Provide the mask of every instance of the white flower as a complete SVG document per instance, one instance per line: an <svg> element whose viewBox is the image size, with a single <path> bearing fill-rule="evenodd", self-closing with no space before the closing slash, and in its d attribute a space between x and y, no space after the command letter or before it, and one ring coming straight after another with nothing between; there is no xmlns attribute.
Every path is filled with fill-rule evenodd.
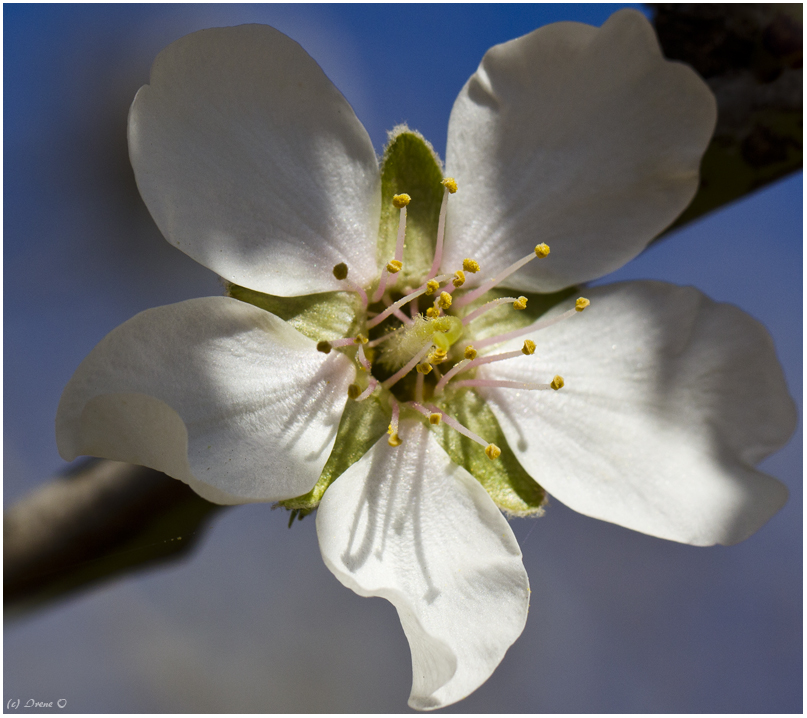
<svg viewBox="0 0 807 718"><path fill-rule="evenodd" d="M762 326L732 306L714 303L694 289L642 281L587 290L592 307L580 313L566 288L602 276L634 257L683 210L698 187L698 165L715 123L714 99L688 67L663 60L651 27L639 13L626 9L599 28L561 22L491 49L454 104L449 126L446 170L459 186L441 187L442 169L418 135L400 129L392 136L381 171L370 140L348 104L300 45L267 26L207 30L185 37L162 51L132 107L129 126L131 156L141 194L167 240L229 281L229 297L201 298L143 312L112 332L86 358L64 391L57 418L57 441L63 458L91 454L154 467L188 483L202 496L220 503L278 501L305 514L319 504L317 527L324 561L341 582L362 595L384 596L397 608L413 654L412 708L434 709L464 698L489 677L526 622L529 590L519 548L499 508L524 514L540 512L545 490L577 511L663 538L700 545L738 542L757 530L787 500L785 487L752 467L788 439L796 419L770 339ZM408 299L426 297L426 282L436 275L443 318L410 320ZM503 286L529 294L526 312L503 306ZM498 277L489 313L473 302ZM388 202L394 192L413 194L405 236L406 200Z"/></svg>

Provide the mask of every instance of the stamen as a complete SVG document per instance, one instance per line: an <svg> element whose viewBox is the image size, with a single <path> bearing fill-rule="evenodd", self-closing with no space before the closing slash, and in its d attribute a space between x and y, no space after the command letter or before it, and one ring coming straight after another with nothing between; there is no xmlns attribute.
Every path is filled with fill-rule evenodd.
<svg viewBox="0 0 807 718"><path fill-rule="evenodd" d="M472 345L467 345L464 351L464 358L471 360L475 359L478 353Z"/></svg>
<svg viewBox="0 0 807 718"><path fill-rule="evenodd" d="M368 386L360 395L356 397L355 401L360 402L366 399L374 392L378 385L378 381L372 377Z"/></svg>
<svg viewBox="0 0 807 718"><path fill-rule="evenodd" d="M382 272L377 290L373 295L372 302L374 303L380 300L386 291L388 276L390 274L396 274L402 269L402 262L404 245L407 211L406 207L412 199L406 194L394 195L392 201L393 206L400 209L399 224L396 246L394 257L386 266Z"/></svg>
<svg viewBox="0 0 807 718"><path fill-rule="evenodd" d="M519 310L525 310L527 305L528 299L524 296L520 296L517 300L513 302L514 309Z"/></svg>
<svg viewBox="0 0 807 718"><path fill-rule="evenodd" d="M347 264L343 262L334 266L332 271L334 276L337 280L341 281L346 279L348 275L348 269Z"/></svg>
<svg viewBox="0 0 807 718"><path fill-rule="evenodd" d="M473 379L456 381L453 385L456 389L463 386L485 387L512 388L530 390L542 390L557 389L561 388L562 384L555 387L550 384L528 383L524 383L515 381L495 380Z"/></svg>
<svg viewBox="0 0 807 718"><path fill-rule="evenodd" d="M494 444L490 444L485 448L485 452L488 458L492 460L499 458L501 454L501 449Z"/></svg>
<svg viewBox="0 0 807 718"><path fill-rule="evenodd" d="M416 366L432 347L432 343L429 342L397 372L383 382L382 385L384 388L388 389L412 370Z"/></svg>
<svg viewBox="0 0 807 718"><path fill-rule="evenodd" d="M388 444L394 447L399 446L402 442L397 432L398 432L399 416L400 410L398 402L393 399L391 403L392 405L392 411L391 422L388 428L388 433L389 435Z"/></svg>
<svg viewBox="0 0 807 718"><path fill-rule="evenodd" d="M360 334L356 337L348 337L340 339L332 340L328 342L320 342L320 344L329 344L331 348L356 345L366 343L359 340ZM319 350L319 343L318 348Z"/></svg>
<svg viewBox="0 0 807 718"><path fill-rule="evenodd" d="M490 280L484 283L477 288L457 300L457 307L465 306L498 284L510 275L537 257L544 258L549 254L549 247L545 244L538 244L532 253L514 263Z"/></svg>
<svg viewBox="0 0 807 718"><path fill-rule="evenodd" d="M581 297L576 300L575 309L577 312L581 312L590 305L590 301L583 297Z"/></svg>
<svg viewBox="0 0 807 718"><path fill-rule="evenodd" d="M448 292L442 291L439 298L437 301L437 304L441 309L445 310L449 308L452 304L452 297Z"/></svg>
<svg viewBox="0 0 807 718"><path fill-rule="evenodd" d="M359 293L364 309L366 309L368 305L368 299L364 289L347 279L348 275L348 266L343 262L334 266L332 271L335 278L340 281L345 281L348 286L349 290Z"/></svg>
<svg viewBox="0 0 807 718"><path fill-rule="evenodd" d="M329 354L332 349L332 345L327 341L321 341L316 344L317 351L321 352L325 354Z"/></svg>
<svg viewBox="0 0 807 718"><path fill-rule="evenodd" d="M398 308L394 308L392 314L404 324L412 326L413 320L408 317ZM391 300L390 300L385 297L384 301L387 307L391 306L392 304Z"/></svg>
<svg viewBox="0 0 807 718"><path fill-rule="evenodd" d="M476 342L476 347L479 349L507 341L511 339L516 338L528 333L536 332L573 316L580 311L575 305L575 307L553 318L544 320L528 326L503 334L487 338Z"/></svg>
<svg viewBox="0 0 807 718"><path fill-rule="evenodd" d="M398 330L390 332L374 340L369 341L367 345L369 349L370 348L374 347L391 338L402 328L399 328Z"/></svg>
<svg viewBox="0 0 807 718"><path fill-rule="evenodd" d="M439 413L433 413L428 416L430 417L429 418L430 424L435 425L439 425L442 417L443 416Z"/></svg>
<svg viewBox="0 0 807 718"><path fill-rule="evenodd" d="M426 362L417 365L416 370L419 375L426 375L432 371L432 367L430 363Z"/></svg>
<svg viewBox="0 0 807 718"><path fill-rule="evenodd" d="M426 288L425 295L429 296L435 293L440 287L440 283L434 280L429 280L426 284L427 290Z"/></svg>
<svg viewBox="0 0 807 718"><path fill-rule="evenodd" d="M434 421L430 418L435 414L440 415L442 421L452 428L485 448L485 452L489 459L494 459L499 457L501 453L500 449L495 445L489 443L473 432L468 429L443 411L432 404L428 405L428 408L422 406L416 402L410 402L410 406L428 418L432 424L439 423Z"/></svg>
<svg viewBox="0 0 807 718"><path fill-rule="evenodd" d="M426 293L428 286L425 284L417 290L405 296L368 321L367 326L369 329L377 325L393 313L397 309L421 295ZM452 275L442 275L434 279L439 282L445 281Z"/></svg>
<svg viewBox="0 0 807 718"><path fill-rule="evenodd" d="M368 361L364 352L364 346L361 344L359 344L357 355L358 360L362 368L369 373L372 371L372 364Z"/></svg>
<svg viewBox="0 0 807 718"><path fill-rule="evenodd" d="M536 346L534 342L528 339L524 341L524 343L521 352L526 355L530 355L534 354Z"/></svg>
<svg viewBox="0 0 807 718"><path fill-rule="evenodd" d="M563 377L556 375L550 385L553 390L558 390L564 386L565 384Z"/></svg>
<svg viewBox="0 0 807 718"><path fill-rule="evenodd" d="M361 388L356 384L349 384L347 394L350 399L355 400L360 396L362 392Z"/></svg>
<svg viewBox="0 0 807 718"><path fill-rule="evenodd" d="M522 298L508 297L504 297L488 302L465 316L462 320L463 325L466 326L485 313L499 305L507 303L513 303L514 308L518 309L522 309L526 307L526 298L524 298L524 307L516 306ZM463 298L457 299L457 305L459 305Z"/></svg>
<svg viewBox="0 0 807 718"><path fill-rule="evenodd" d="M442 391L448 381L454 376L459 373L482 365L510 359L524 355L532 352L525 351L527 345L525 341L525 346L520 350L482 357L471 360L463 360L459 362L439 381L434 390L435 395L439 395ZM460 382L453 385L459 387ZM535 344L532 344L534 352Z"/></svg>
<svg viewBox="0 0 807 718"><path fill-rule="evenodd" d="M465 282L465 275L462 270L458 270L455 274L452 283L455 288L462 286Z"/></svg>
<svg viewBox="0 0 807 718"><path fill-rule="evenodd" d="M434 391L435 395L439 395L442 391L446 383L454 376L462 371L471 363L471 359L463 359L452 367L440 380L435 387Z"/></svg>
<svg viewBox="0 0 807 718"><path fill-rule="evenodd" d="M480 265L474 260L469 258L463 259L463 269L468 272L472 273L476 273L480 271Z"/></svg>
<svg viewBox="0 0 807 718"><path fill-rule="evenodd" d="M452 178L445 178L442 182L445 188L442 201L438 222L437 236L433 264L426 278L430 279L436 275L442 262L443 244L445 229L445 222L448 198L449 194L454 194L457 190L457 186L456 181Z"/></svg>

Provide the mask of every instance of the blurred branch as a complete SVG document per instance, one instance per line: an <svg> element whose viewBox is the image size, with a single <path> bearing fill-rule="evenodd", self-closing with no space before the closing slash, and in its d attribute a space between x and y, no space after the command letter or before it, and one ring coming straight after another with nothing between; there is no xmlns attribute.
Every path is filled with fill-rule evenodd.
<svg viewBox="0 0 807 718"><path fill-rule="evenodd" d="M707 82L717 98L718 120L713 138L702 161L700 188L692 202L670 229L676 228L802 168L802 4L654 4L654 23L665 57L690 64Z"/></svg>
<svg viewBox="0 0 807 718"><path fill-rule="evenodd" d="M154 470L98 459L81 466L70 475L53 480L6 512L4 525L5 607L18 613L100 582L186 555L204 531L214 512L221 509L196 496L187 486ZM702 163L701 186L693 202L672 227L678 227L802 167L802 5L654 5L656 27L665 56L689 63L706 79L718 99L719 113L717 128Z"/></svg>
<svg viewBox="0 0 807 718"><path fill-rule="evenodd" d="M105 460L88 460L70 474L54 479L17 503L4 514L4 601L6 616L34 608L75 591L138 569L182 557L197 543L214 511L222 509L200 498L186 485L152 469Z"/></svg>

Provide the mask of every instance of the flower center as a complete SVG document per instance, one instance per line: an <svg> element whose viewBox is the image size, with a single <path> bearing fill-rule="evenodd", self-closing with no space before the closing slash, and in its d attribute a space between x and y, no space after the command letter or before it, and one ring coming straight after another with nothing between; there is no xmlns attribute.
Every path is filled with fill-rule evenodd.
<svg viewBox="0 0 807 718"><path fill-rule="evenodd" d="M357 382L349 387L349 399L360 402L366 400L381 386L391 392L390 446L401 444L397 431L401 403L421 413L434 425L442 422L485 447L489 459L499 458L500 450L463 426L434 404L445 392L464 387L500 387L533 390L558 390L564 386L563 377L555 376L546 383L503 381L475 378L475 370L481 365L534 354L537 344L527 338L520 350L480 356L479 350L537 331L583 311L590 303L580 297L573 308L558 316L506 333L474 341L474 322L495 307L510 303L513 311L525 310L527 297L499 297L472 310L468 307L532 260L548 258L551 249L544 243L538 244L531 253L469 291L462 290L467 274L476 274L481 268L477 261L468 257L454 272L438 274L442 262L446 212L449 198L458 188L454 178L446 178L438 223L434 257L431 268L418 286L397 286L403 264L407 211L411 198L406 194L394 195L391 204L400 211L395 252L383 269L374 289L366 290L350 281L347 267L343 262L333 267L334 276L360 295L365 315L361 323L366 329L363 335L318 344L317 349L326 353L337 347L354 358L360 370Z"/></svg>

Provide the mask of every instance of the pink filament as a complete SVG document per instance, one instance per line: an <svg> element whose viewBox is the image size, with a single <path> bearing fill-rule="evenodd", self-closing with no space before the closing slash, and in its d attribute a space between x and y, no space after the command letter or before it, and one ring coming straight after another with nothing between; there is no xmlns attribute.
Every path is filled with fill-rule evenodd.
<svg viewBox="0 0 807 718"><path fill-rule="evenodd" d="M544 320L520 329L514 330L510 332L481 340L474 343L474 347L478 349L504 342L524 335L525 334L538 331L569 318L577 313L576 309L573 308L562 314L552 318Z"/></svg>
<svg viewBox="0 0 807 718"><path fill-rule="evenodd" d="M466 326L480 316L499 305L510 302L511 303L519 300L515 297L505 297L499 299L493 300L487 303L465 316L462 320L463 325Z"/></svg>
<svg viewBox="0 0 807 718"><path fill-rule="evenodd" d="M445 222L449 192L447 186L444 191L438 223L438 227L434 258L432 266L429 273L425 279L429 280L434 277L437 273L440 267L442 261L443 245L445 226Z"/></svg>
<svg viewBox="0 0 807 718"><path fill-rule="evenodd" d="M455 387L469 386L474 387L489 387L512 388L531 390L547 390L552 388L550 384L526 383L513 381L499 380L470 379L457 381L452 385Z"/></svg>
<svg viewBox="0 0 807 718"><path fill-rule="evenodd" d="M537 257L534 251L529 255L523 258L514 263L500 273L467 294L461 297L455 302L455 306L460 307L467 305L482 295L529 262Z"/></svg>
<svg viewBox="0 0 807 718"><path fill-rule="evenodd" d="M429 342L403 367L397 372L383 382L382 386L388 389L412 370L426 354L430 349L433 343Z"/></svg>

